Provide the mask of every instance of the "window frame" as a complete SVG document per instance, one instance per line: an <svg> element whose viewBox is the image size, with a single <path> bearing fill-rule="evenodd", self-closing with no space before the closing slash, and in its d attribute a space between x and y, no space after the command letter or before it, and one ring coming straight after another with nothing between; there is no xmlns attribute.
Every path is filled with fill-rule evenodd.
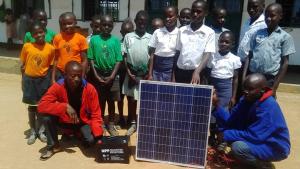
<svg viewBox="0 0 300 169"><path fill-rule="evenodd" d="M128 1L126 7L127 5L127 11L126 13L127 15L124 19L120 19L119 15L121 10L122 10L120 6L120 1L122 0L117 0L118 6L118 16L116 20L113 17L113 21L116 22L122 22L128 18L130 13L130 0L126 0ZM83 2L87 2L85 0L81 0L81 4L82 8L81 12L82 16L80 20L79 18L78 20L83 21L91 21L91 18L86 18L85 13L85 9L86 11L85 3ZM98 1L100 6L100 1L102 0L93 0L96 5L96 1ZM94 14L91 15L91 17L95 15L96 13L96 8L94 11ZM72 7L72 11L74 9L73 5ZM100 15L101 15L101 13L97 13ZM100 8L99 6L99 10L100 12ZM72 0L72 4L73 2L73 0ZM108 1L110 0L106 0Z"/></svg>

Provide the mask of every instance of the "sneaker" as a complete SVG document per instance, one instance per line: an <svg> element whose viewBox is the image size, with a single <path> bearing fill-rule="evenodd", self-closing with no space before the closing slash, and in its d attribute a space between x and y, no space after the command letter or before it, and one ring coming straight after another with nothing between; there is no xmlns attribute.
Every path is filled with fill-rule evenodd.
<svg viewBox="0 0 300 169"><path fill-rule="evenodd" d="M119 134L114 124L115 123L111 123L108 125L108 129L107 130L111 136L118 136Z"/></svg>
<svg viewBox="0 0 300 169"><path fill-rule="evenodd" d="M128 130L126 134L127 136L131 136L132 134L136 132L137 128L137 127L136 123L135 123L131 124L131 125Z"/></svg>
<svg viewBox="0 0 300 169"><path fill-rule="evenodd" d="M28 137L27 144L30 145L34 144L37 137L36 133L35 132L31 132L30 136Z"/></svg>
<svg viewBox="0 0 300 169"><path fill-rule="evenodd" d="M47 138L45 134L44 133L40 133L39 136L40 141L44 143L47 143Z"/></svg>

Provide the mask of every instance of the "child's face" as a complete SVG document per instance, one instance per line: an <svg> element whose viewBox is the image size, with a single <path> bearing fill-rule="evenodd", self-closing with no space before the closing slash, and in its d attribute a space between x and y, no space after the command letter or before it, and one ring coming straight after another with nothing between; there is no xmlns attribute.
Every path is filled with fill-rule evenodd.
<svg viewBox="0 0 300 169"><path fill-rule="evenodd" d="M264 3L263 5L262 0L249 0L248 3L247 7L247 11L250 17L250 18L255 19L259 17L262 13L264 9Z"/></svg>
<svg viewBox="0 0 300 169"><path fill-rule="evenodd" d="M227 54L232 49L233 43L232 41L233 37L231 37L231 34L227 33L223 34L222 34L219 39L218 45L219 49L219 53L222 55Z"/></svg>
<svg viewBox="0 0 300 169"><path fill-rule="evenodd" d="M67 34L71 34L70 35L75 33L75 31L76 21L74 17L70 16L66 16L66 17L62 19L60 23L61 31Z"/></svg>
<svg viewBox="0 0 300 169"><path fill-rule="evenodd" d="M266 10L265 13L265 22L268 28L269 28L273 29L277 27L279 23L282 18L282 15L281 14L276 7L277 6L272 6Z"/></svg>
<svg viewBox="0 0 300 169"><path fill-rule="evenodd" d="M106 17L102 20L104 21L101 21L101 29L102 35L106 37L110 35L113 28L113 22L112 18L108 17Z"/></svg>
<svg viewBox="0 0 300 169"><path fill-rule="evenodd" d="M127 33L133 32L133 25L131 24L124 24L126 25L122 25L120 32L122 35L123 38Z"/></svg>
<svg viewBox="0 0 300 169"><path fill-rule="evenodd" d="M152 23L151 23L153 30L155 30L163 27L164 25L162 20L158 19L156 19L152 20Z"/></svg>
<svg viewBox="0 0 300 169"><path fill-rule="evenodd" d="M206 11L204 2L196 2L198 3L194 3L192 6L191 13L191 21L194 23L201 23L206 15L207 15L207 11Z"/></svg>
<svg viewBox="0 0 300 169"><path fill-rule="evenodd" d="M35 38L37 44L42 44L46 41L44 40L45 38L45 31L43 26L35 26L32 31L32 37Z"/></svg>
<svg viewBox="0 0 300 169"><path fill-rule="evenodd" d="M100 19L99 19L92 20L92 23L90 25L92 29L94 35L99 35L101 32L101 23Z"/></svg>
<svg viewBox="0 0 300 169"><path fill-rule="evenodd" d="M167 28L174 27L175 27L177 22L177 18L176 9L172 8L167 8L164 13L165 14L164 23Z"/></svg>
<svg viewBox="0 0 300 169"><path fill-rule="evenodd" d="M213 19L214 19L214 23L216 26L223 27L225 22L226 12L225 10L218 10L214 16Z"/></svg>
<svg viewBox="0 0 300 169"><path fill-rule="evenodd" d="M189 25L191 21L191 11L189 10L184 10L180 12L179 21L181 25L182 26Z"/></svg>
<svg viewBox="0 0 300 169"><path fill-rule="evenodd" d="M147 25L148 19L146 16L140 15L142 16L140 16L135 19L136 29L137 31L142 32L146 32Z"/></svg>
<svg viewBox="0 0 300 169"><path fill-rule="evenodd" d="M34 17L35 19L40 21L43 27L46 28L47 24L47 16L45 12L40 12L35 16Z"/></svg>

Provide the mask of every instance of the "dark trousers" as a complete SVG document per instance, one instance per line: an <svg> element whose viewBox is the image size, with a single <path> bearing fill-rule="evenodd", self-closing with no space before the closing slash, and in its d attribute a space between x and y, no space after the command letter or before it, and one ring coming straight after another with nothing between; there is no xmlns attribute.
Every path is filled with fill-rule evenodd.
<svg viewBox="0 0 300 169"><path fill-rule="evenodd" d="M65 129L69 129L74 131L75 132L79 132L79 130L81 134L83 139L83 143L87 145L92 145L94 142L94 137L92 134L90 126L86 124L78 124L60 123L58 120L60 119L56 116L46 114L41 116L42 121L45 126L47 139L47 148L50 150L56 145L58 144L58 128Z"/></svg>

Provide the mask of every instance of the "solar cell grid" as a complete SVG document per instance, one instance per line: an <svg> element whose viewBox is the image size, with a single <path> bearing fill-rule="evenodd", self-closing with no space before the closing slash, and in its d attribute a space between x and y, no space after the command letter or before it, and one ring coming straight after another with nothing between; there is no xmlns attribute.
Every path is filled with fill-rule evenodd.
<svg viewBox="0 0 300 169"><path fill-rule="evenodd" d="M140 88L138 130L137 149L136 151L137 159L151 161L158 161L200 168L204 168L206 155L207 140L210 111L211 105L212 87L195 85L179 84L164 82L141 81Z"/></svg>

